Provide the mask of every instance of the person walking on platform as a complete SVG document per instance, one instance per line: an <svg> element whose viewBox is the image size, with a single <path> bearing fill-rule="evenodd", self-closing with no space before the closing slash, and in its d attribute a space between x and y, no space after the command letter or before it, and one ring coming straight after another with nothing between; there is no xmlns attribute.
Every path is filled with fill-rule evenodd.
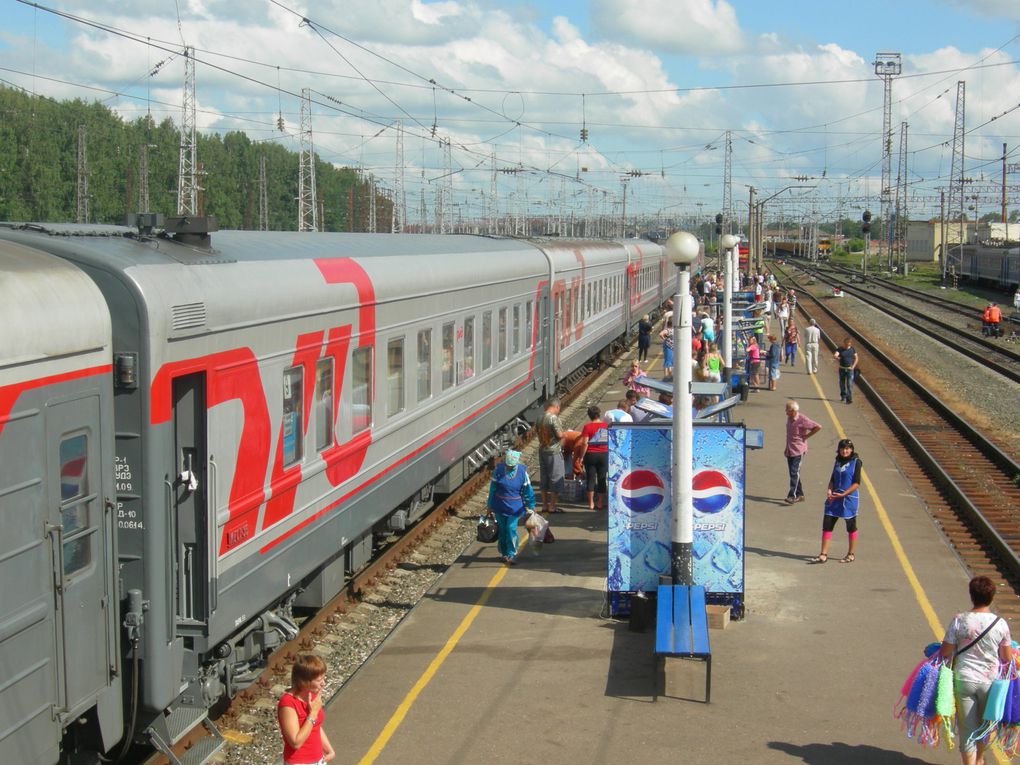
<svg viewBox="0 0 1020 765"><path fill-rule="evenodd" d="M800 468L803 457L808 452L807 440L821 430L821 426L799 412L799 403L794 400L788 400L785 408L787 417L786 430L786 443L784 453L787 459L790 483L788 495L785 500L787 504L804 501L804 494L800 476Z"/></svg>
<svg viewBox="0 0 1020 765"><path fill-rule="evenodd" d="M941 658L952 662L956 705L959 749L963 765L984 765L984 753L989 743L987 738L971 742L971 737L982 725L982 718L991 685L997 679L1000 665L1010 663L1014 658L1009 623L989 610L996 591L995 582L986 576L977 576L970 580L969 587L972 609L956 615L947 628L940 650Z"/></svg>
<svg viewBox="0 0 1020 765"><path fill-rule="evenodd" d="M760 383L761 357L761 351L757 341L757 336L753 334L749 336L746 348L746 356L748 380L748 384L752 390L756 389Z"/></svg>
<svg viewBox="0 0 1020 765"><path fill-rule="evenodd" d="M649 396L651 392L649 388L636 382L637 378L645 374L641 368L639 361L633 359L626 374L621 380L626 389L636 391L642 396Z"/></svg>
<svg viewBox="0 0 1020 765"><path fill-rule="evenodd" d="M638 323L638 354L637 358L638 362L647 361L649 348L651 343L651 335L653 328L649 315L645 314Z"/></svg>
<svg viewBox="0 0 1020 765"><path fill-rule="evenodd" d="M278 724L283 738L283 753L282 762L286 765L294 765L310 763L318 764L331 761L336 754L322 726L325 716L322 706L323 677L328 669L322 659L313 654L301 654L292 667L291 687L285 691L278 702L277 711Z"/></svg>
<svg viewBox="0 0 1020 765"><path fill-rule="evenodd" d="M848 404L852 403L852 394L855 371L858 363L858 357L850 337L845 337L842 343L833 354L833 358L838 361L839 369L839 381L841 400Z"/></svg>
<svg viewBox="0 0 1020 765"><path fill-rule="evenodd" d="M784 338L784 347L786 360L790 366L794 366L796 362L797 349L799 342L799 331L792 316L785 325Z"/></svg>
<svg viewBox="0 0 1020 765"><path fill-rule="evenodd" d="M558 417L561 407L560 399L552 398L546 404L545 410L536 427L539 444L540 478L540 489L542 497L543 511L551 513L563 512L557 507L558 495L563 489L564 473L564 461L562 455L562 439L565 432Z"/></svg>
<svg viewBox="0 0 1020 765"><path fill-rule="evenodd" d="M583 457L586 479L586 491L589 510L602 510L606 507L608 460L608 426L601 418L601 409L596 405L592 405L587 408L588 421L582 428L579 449Z"/></svg>
<svg viewBox="0 0 1020 765"><path fill-rule="evenodd" d="M857 516L859 504L859 487L861 482L862 462L854 450L854 444L849 438L843 438L837 445L835 461L828 485L824 509L821 549L819 555L809 560L810 563L822 564L827 561L833 531L839 518L845 519L848 536L848 552L840 562L852 564L855 560L855 551L857 539Z"/></svg>
<svg viewBox="0 0 1020 765"><path fill-rule="evenodd" d="M495 516L498 528L498 550L504 563L513 564L517 554L517 527L520 520L527 510L533 510L535 505L534 493L526 468L519 464L521 453L513 450L506 450L503 461L496 465L491 476L487 506Z"/></svg>
<svg viewBox="0 0 1020 765"><path fill-rule="evenodd" d="M809 325L805 331L805 350L806 366L808 374L816 374L818 370L819 347L820 343L821 332L814 319L809 319Z"/></svg>

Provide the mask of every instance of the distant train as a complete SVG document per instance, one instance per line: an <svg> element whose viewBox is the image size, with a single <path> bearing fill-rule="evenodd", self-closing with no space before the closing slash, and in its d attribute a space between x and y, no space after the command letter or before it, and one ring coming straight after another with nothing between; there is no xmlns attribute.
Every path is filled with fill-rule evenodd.
<svg viewBox="0 0 1020 765"><path fill-rule="evenodd" d="M335 595L372 554L373 535L412 522L526 427L520 416L631 334L642 314L654 312L677 287L676 271L658 245L645 241L520 240L459 236L231 232L170 234L120 227L0 224L0 582L0 763L50 765L113 750L127 741L149 741L164 751L201 721L214 703L253 682L271 650L297 634L292 607L317 607ZM203 763L216 744L190 750L183 762Z"/></svg>
<svg viewBox="0 0 1020 765"><path fill-rule="evenodd" d="M1004 288L1015 289L1020 283L1020 249L1016 248L1009 249L988 247L977 245L965 245L962 249L962 263L960 275L969 278L983 280Z"/></svg>

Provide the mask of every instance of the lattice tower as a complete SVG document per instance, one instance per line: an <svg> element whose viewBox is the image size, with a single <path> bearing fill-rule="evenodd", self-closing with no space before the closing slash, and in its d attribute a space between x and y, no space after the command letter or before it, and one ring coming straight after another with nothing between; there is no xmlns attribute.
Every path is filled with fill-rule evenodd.
<svg viewBox="0 0 1020 765"><path fill-rule="evenodd" d="M268 231L268 195L266 165L266 156L260 156L259 165L259 231Z"/></svg>
<svg viewBox="0 0 1020 765"><path fill-rule="evenodd" d="M138 192L138 211L144 213L150 211L149 178L149 167L148 156L149 144L145 143L139 147Z"/></svg>
<svg viewBox="0 0 1020 765"><path fill-rule="evenodd" d="M182 217L196 215L198 190L197 173L198 169L196 153L197 149L196 86L194 51L193 46L186 46L184 50L185 76L183 99L178 181L177 214Z"/></svg>
<svg viewBox="0 0 1020 765"><path fill-rule="evenodd" d="M311 97L309 88L303 88L301 92L300 127L299 187L298 194L298 230L304 232L313 232L318 230L318 208L316 197L315 159L312 130Z"/></svg>
<svg viewBox="0 0 1020 765"><path fill-rule="evenodd" d="M86 143L86 127L83 123L78 126L77 147L77 173L76 196L77 207L76 216L76 222L80 224L89 223L89 200Z"/></svg>
<svg viewBox="0 0 1020 765"><path fill-rule="evenodd" d="M962 246L965 241L964 196L965 107L965 81L958 81L952 153L948 215L950 220L956 215L959 228L958 242L955 247L950 242L947 246L947 257L944 267L955 266L958 274L962 267Z"/></svg>
<svg viewBox="0 0 1020 765"><path fill-rule="evenodd" d="M440 140L440 147L442 158L442 173L436 188L436 229L441 234L450 234L453 203L452 168L452 153L450 140L448 138Z"/></svg>
<svg viewBox="0 0 1020 765"><path fill-rule="evenodd" d="M490 191L488 201L488 234L493 235L498 235L498 174L495 150L492 150L491 156Z"/></svg>
<svg viewBox="0 0 1020 765"><path fill-rule="evenodd" d="M907 234L909 220L908 209L908 161L907 157L908 123L902 121L901 125L899 151L899 158L896 191L895 212L895 231L896 249L901 258L905 257Z"/></svg>
<svg viewBox="0 0 1020 765"><path fill-rule="evenodd" d="M873 63L875 74L883 80L884 90L882 146L882 181L880 198L881 206L881 224L885 230L885 238L890 246L893 234L889 224L892 201L891 174L892 144L891 114L892 110L892 80L902 72L901 54L897 53L877 53Z"/></svg>
<svg viewBox="0 0 1020 765"><path fill-rule="evenodd" d="M404 154L404 138L402 122L397 122L395 142L395 166L393 206L391 213L391 233L403 233L407 224L407 210L404 180L406 169Z"/></svg>
<svg viewBox="0 0 1020 765"><path fill-rule="evenodd" d="M377 211L376 188L375 178L370 175L368 180L369 202L369 214L368 229L370 233L377 233Z"/></svg>

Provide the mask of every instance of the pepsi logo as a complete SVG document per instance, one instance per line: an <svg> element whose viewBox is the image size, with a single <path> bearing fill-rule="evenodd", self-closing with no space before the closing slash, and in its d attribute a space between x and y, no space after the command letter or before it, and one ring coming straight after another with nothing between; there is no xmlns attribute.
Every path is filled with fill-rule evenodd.
<svg viewBox="0 0 1020 765"><path fill-rule="evenodd" d="M726 475L716 470L702 470L695 474L692 481L692 494L694 510L704 514L713 514L718 513L727 508L733 499L734 491L732 483Z"/></svg>
<svg viewBox="0 0 1020 765"><path fill-rule="evenodd" d="M665 497L665 489L663 481L656 473L646 470L635 470L626 474L620 482L619 493L624 505L633 513L647 513L655 510L661 505Z"/></svg>

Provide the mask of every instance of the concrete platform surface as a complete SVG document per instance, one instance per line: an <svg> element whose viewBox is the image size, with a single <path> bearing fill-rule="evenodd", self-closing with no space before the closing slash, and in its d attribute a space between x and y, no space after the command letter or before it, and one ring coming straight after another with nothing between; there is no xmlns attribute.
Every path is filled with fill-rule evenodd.
<svg viewBox="0 0 1020 765"><path fill-rule="evenodd" d="M959 762L957 752L926 750L904 736L892 714L904 677L956 612L967 607L966 574L862 416L863 394L850 406L839 402L835 368L823 358L819 376L806 375L803 364L784 366L778 392L754 392L736 416L765 431L765 449L748 452L745 619L710 633L714 658L712 704L664 698L652 703L654 631L631 633L627 623L607 618L605 515L576 507L551 518L558 542L508 568L499 563L495 545L473 545L328 707L326 727L341 763L603 763L687 762L911 764ZM825 566L805 563L819 548L823 498L838 438L852 436L865 465L857 563L840 564L847 538L841 523L833 537L832 558ZM792 396L823 429L810 443L803 470L807 501L791 506L783 502L787 486L784 401ZM691 662L692 683L701 698L703 664Z"/></svg>

